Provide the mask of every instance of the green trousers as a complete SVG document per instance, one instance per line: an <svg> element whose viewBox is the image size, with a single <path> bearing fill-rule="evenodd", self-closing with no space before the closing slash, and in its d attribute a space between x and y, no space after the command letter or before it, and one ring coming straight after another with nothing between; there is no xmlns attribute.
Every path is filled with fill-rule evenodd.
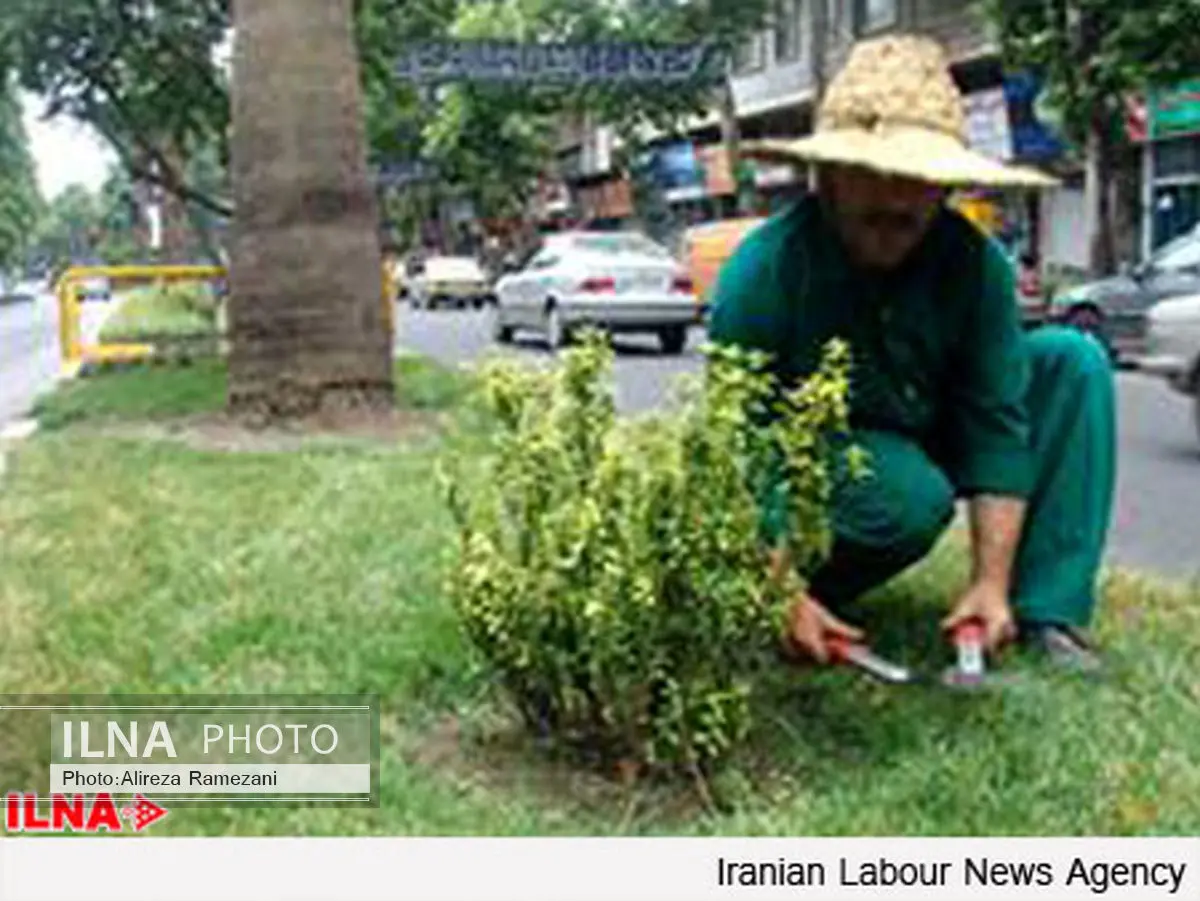
<svg viewBox="0 0 1200 901"><path fill-rule="evenodd" d="M1101 564L1113 500L1116 462L1114 378L1108 357L1095 340L1074 330L1047 326L1026 335L1032 364L1028 401L1036 475L1013 573L1013 607L1018 620L1087 627L1094 611L1097 574ZM870 476L860 481L842 480L836 488L832 513L834 545L830 560L810 578L811 591L820 601L835 607L881 585L927 555L952 521L958 492L925 449L905 437L890 433L863 431L853 437L870 455Z"/></svg>

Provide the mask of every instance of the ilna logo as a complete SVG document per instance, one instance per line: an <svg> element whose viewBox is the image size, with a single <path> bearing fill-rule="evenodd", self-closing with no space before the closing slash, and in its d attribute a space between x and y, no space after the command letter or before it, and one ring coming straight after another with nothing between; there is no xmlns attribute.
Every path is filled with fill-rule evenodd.
<svg viewBox="0 0 1200 901"><path fill-rule="evenodd" d="M37 793L11 793L6 798L6 831L21 833L59 833L72 832L91 833L114 832L140 832L167 815L166 809L139 794L134 796L131 804L118 809L111 795L100 794L91 799L82 795L66 796L58 793L51 796L48 810L39 809Z"/></svg>

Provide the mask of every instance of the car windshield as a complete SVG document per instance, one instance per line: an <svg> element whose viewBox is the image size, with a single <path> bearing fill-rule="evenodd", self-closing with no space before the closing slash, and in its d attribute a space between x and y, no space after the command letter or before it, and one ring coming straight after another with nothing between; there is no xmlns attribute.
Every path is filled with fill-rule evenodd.
<svg viewBox="0 0 1200 901"><path fill-rule="evenodd" d="M633 254L669 259L671 255L666 249L645 236L635 233L615 233L611 234L576 236L571 243L575 249L589 253L614 255Z"/></svg>
<svg viewBox="0 0 1200 901"><path fill-rule="evenodd" d="M1154 268L1169 270L1174 270L1200 267L1200 231L1194 231L1165 244L1152 258L1152 264Z"/></svg>

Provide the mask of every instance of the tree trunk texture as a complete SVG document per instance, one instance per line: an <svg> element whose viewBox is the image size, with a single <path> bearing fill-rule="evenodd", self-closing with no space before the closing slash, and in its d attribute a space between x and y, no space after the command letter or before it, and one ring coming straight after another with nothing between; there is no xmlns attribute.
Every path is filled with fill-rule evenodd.
<svg viewBox="0 0 1200 901"><path fill-rule="evenodd" d="M231 413L265 421L333 414L384 411L393 404L392 339L382 302L382 265L376 196L368 171L358 63L352 28L353 0L234 0L235 41L232 100L231 176L235 203L231 257L230 349L228 406Z"/></svg>
<svg viewBox="0 0 1200 901"><path fill-rule="evenodd" d="M1115 155L1111 137L1108 133L1108 122L1101 111L1091 119L1087 141L1087 160L1085 174L1085 198L1087 202L1087 212L1089 248L1089 268L1094 276L1104 276L1115 272L1117 265L1114 207L1114 169Z"/></svg>

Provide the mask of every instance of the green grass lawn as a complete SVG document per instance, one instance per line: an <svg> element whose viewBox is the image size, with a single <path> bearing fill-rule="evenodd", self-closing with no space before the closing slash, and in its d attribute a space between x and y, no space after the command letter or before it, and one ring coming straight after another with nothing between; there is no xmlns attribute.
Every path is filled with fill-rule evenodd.
<svg viewBox="0 0 1200 901"><path fill-rule="evenodd" d="M201 359L188 366L172 367L139 366L65 383L55 392L40 399L35 406L34 413L43 430L58 430L73 424L95 423L180 417L218 410L225 402L227 383L225 362L218 359ZM403 356L395 362L395 374L398 396L405 407L418 410L447 410L464 397L470 384L462 376L414 356Z"/></svg>
<svg viewBox="0 0 1200 901"><path fill-rule="evenodd" d="M543 758L509 730L503 711L465 644L440 589L450 532L433 480L435 441L381 450L331 447L291 454L218 454L171 443L103 437L78 426L96 417L165 416L216 406L224 394L219 366L181 371L150 370L80 381L41 407L56 427L21 446L0 489L0 693L377 693L383 697L381 803L379 810L181 809L154 828L155 834L387 834L984 835L1193 834L1200 824L1200 594L1114 575L1107 580L1101 634L1114 671L1098 685L1055 676L1023 661L1028 680L1000 695L961 697L926 689L884 689L842 672L781 671L758 731L732 769L715 784L720 809L703 809L689 787L621 786ZM865 604L862 613L884 649L910 661L944 662L932 633L963 569L953 537L932 560ZM462 381L418 360L403 362L400 396L418 407L449 408L462 393ZM8 772L37 762L0 761Z"/></svg>

